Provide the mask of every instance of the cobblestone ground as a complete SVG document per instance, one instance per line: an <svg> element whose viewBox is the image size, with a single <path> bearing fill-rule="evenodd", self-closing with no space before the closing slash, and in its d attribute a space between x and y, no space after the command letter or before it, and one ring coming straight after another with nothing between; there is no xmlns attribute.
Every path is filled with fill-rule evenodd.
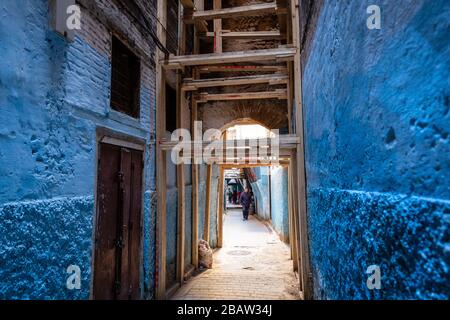
<svg viewBox="0 0 450 320"><path fill-rule="evenodd" d="M229 300L233 299L240 300L250 300L254 299L267 300L288 300L299 299L297 281L292 269L292 260L290 260L290 250L288 246L279 240L278 236L273 232L262 222L252 216L246 222L242 221L241 210L232 210L225 216L224 225L224 246L214 254L214 263L213 268L202 272L192 278L176 293L173 299L182 300Z"/></svg>

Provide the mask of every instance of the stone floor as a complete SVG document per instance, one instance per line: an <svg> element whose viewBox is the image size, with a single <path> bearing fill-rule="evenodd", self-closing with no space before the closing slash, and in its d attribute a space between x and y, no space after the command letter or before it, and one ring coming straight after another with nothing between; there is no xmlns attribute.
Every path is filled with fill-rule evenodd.
<svg viewBox="0 0 450 320"><path fill-rule="evenodd" d="M218 299L225 300L235 299L240 300L254 299L269 300L286 300L299 299L297 281L292 269L292 260L290 260L290 250L288 246L279 240L278 236L266 225L251 215L249 220L244 222L240 210L229 210L224 220L224 246L214 254L214 263L213 268L202 272L195 276L182 287L178 291L173 298L179 300L214 300Z"/></svg>

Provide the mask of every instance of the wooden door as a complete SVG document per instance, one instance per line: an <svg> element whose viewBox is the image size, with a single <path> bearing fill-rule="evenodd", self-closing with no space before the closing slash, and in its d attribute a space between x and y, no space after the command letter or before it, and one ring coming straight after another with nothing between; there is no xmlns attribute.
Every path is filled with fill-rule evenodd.
<svg viewBox="0 0 450 320"><path fill-rule="evenodd" d="M101 143L99 149L97 196L97 219L95 243L94 278L94 299L139 299L140 246L141 234L142 173L143 169L142 152L108 144Z"/></svg>

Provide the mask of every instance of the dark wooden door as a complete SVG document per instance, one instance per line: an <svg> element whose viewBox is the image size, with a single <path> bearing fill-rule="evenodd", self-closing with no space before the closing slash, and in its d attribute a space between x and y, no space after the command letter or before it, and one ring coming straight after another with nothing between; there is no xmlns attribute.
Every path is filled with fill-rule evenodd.
<svg viewBox="0 0 450 320"><path fill-rule="evenodd" d="M139 293L141 220L142 180L143 163L142 152L108 144L101 143L99 149L98 177L97 194L97 206L98 210L95 243L94 278L94 299L139 299Z"/></svg>

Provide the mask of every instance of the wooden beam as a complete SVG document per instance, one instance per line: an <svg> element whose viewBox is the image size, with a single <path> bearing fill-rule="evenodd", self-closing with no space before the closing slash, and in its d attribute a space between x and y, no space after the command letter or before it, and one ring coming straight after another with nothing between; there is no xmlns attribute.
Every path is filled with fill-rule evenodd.
<svg viewBox="0 0 450 320"><path fill-rule="evenodd" d="M236 77L221 78L196 80L188 79L184 80L182 89L186 91L193 91L202 88L220 87L227 86L245 85L254 84L265 84L274 85L287 84L289 80L289 76L286 74L268 74L266 75L256 75Z"/></svg>
<svg viewBox="0 0 450 320"><path fill-rule="evenodd" d="M200 74L209 73L214 73L219 72L217 73L234 72L232 73L241 72L276 72L284 74L287 73L288 70L286 66L279 65L279 66L255 65L230 65L226 66L218 65L213 65L209 66L194 67Z"/></svg>
<svg viewBox="0 0 450 320"><path fill-rule="evenodd" d="M249 39L247 40L254 39L279 39L286 38L284 34L280 33L280 31L250 31L234 32L223 30L220 35L223 39ZM201 37L214 37L217 35L213 32L208 32L198 35Z"/></svg>
<svg viewBox="0 0 450 320"><path fill-rule="evenodd" d="M234 7L219 9L200 11L194 11L191 18L194 20L209 20L231 18L235 18L249 16L257 16L271 14L287 13L286 8L279 8L275 2L270 3L265 3Z"/></svg>
<svg viewBox="0 0 450 320"><path fill-rule="evenodd" d="M218 201L217 226L218 232L217 243L217 247L221 248L222 246L223 248L223 220L224 198L224 170L222 166L219 169L218 195Z"/></svg>
<svg viewBox="0 0 450 320"><path fill-rule="evenodd" d="M229 52L217 54L218 53L180 56L175 56L171 55L166 61L164 58L161 62L166 69L174 69L181 68L185 66L191 66L206 65L230 63L245 62L249 62L268 61L272 60L277 61L288 61L292 60L297 52L297 48L276 48L272 49L252 50L247 51Z"/></svg>
<svg viewBox="0 0 450 320"><path fill-rule="evenodd" d="M211 101L224 101L247 100L270 99L287 100L287 93L286 89L278 89L274 91L256 92L250 92L228 93L218 94L202 93L198 95L198 103L205 103Z"/></svg>
<svg viewBox="0 0 450 320"><path fill-rule="evenodd" d="M199 214L198 199L199 177L198 173L199 165L193 160L191 165L192 171L192 258L192 263L196 269L198 266L198 244L199 236L198 238L199 224ZM197 104L194 99L192 102L191 115L191 130L192 136L195 136L194 132L195 128L195 122L197 119Z"/></svg>
<svg viewBox="0 0 450 320"><path fill-rule="evenodd" d="M156 156L156 172L157 202L157 218L156 237L158 246L156 250L157 253L156 299L166 299L166 231L167 233L166 223L166 155L161 146L157 145ZM161 50L157 49L156 56L156 102L157 106L156 119L156 131L157 139L162 139L165 134L166 109L165 102L165 78L160 59L164 54ZM157 16L160 23L157 23L157 35L162 44L166 45L166 35L165 31L167 15L167 4L165 0L157 0Z"/></svg>
<svg viewBox="0 0 450 320"><path fill-rule="evenodd" d="M176 273L177 280L181 286L184 282L185 264L184 258L185 256L185 182L184 163L176 166L178 197L177 206L177 264ZM177 111L176 116L176 120L177 128L183 128L184 112L186 105L186 93L182 89L182 77L181 70L177 70L177 74L176 79L177 83L176 94L176 107ZM178 26L178 54L185 54L186 38L185 24L180 23ZM178 14L179 20L183 15L184 7L180 5Z"/></svg>
<svg viewBox="0 0 450 320"><path fill-rule="evenodd" d="M165 139L161 139L158 144L162 150L169 151L176 147L189 148L193 151L196 146L196 142L184 142L172 141ZM300 138L294 135L289 135L283 134L278 136L278 145L280 149L296 148L296 145L300 143ZM258 139L238 139L234 140L230 140L222 141L222 147L225 149L232 145L233 147L238 146L244 146L257 145L261 141ZM210 145L212 141L205 140L200 142L199 148L205 149ZM271 141L269 137L267 145L271 145Z"/></svg>
<svg viewBox="0 0 450 320"><path fill-rule="evenodd" d="M200 38L196 35L200 32L208 32L207 24L205 25L206 21L198 20L194 25L194 49L193 47L194 54L198 54L200 51ZM194 0L194 5L196 10L204 10L204 0ZM191 22L188 20L184 19L183 22L187 23Z"/></svg>
<svg viewBox="0 0 450 320"><path fill-rule="evenodd" d="M204 228L204 240L208 242L209 244L210 238L210 221L211 199L211 189L212 169L212 165L207 165L207 169L206 188L205 207Z"/></svg>
<svg viewBox="0 0 450 320"><path fill-rule="evenodd" d="M222 20L220 19L215 19L214 22L214 35L215 33L214 40L214 52L217 53L221 53L223 52L222 43ZM214 10L220 10L222 7L222 0L213 0L213 6Z"/></svg>
<svg viewBox="0 0 450 320"><path fill-rule="evenodd" d="M304 125L302 99L302 72L300 51L297 50L294 61L294 66L293 70L294 74L294 105L295 115L296 133L300 140L300 146L296 151L297 187L298 215L297 215L300 249L299 253L301 266L300 267L301 271L300 275L303 294L305 299L312 299L312 276L310 270L308 227L307 211L306 178L304 140ZM300 30L298 13L299 9L298 0L290 0L290 10L292 25L292 35L293 43L297 49L300 48Z"/></svg>

